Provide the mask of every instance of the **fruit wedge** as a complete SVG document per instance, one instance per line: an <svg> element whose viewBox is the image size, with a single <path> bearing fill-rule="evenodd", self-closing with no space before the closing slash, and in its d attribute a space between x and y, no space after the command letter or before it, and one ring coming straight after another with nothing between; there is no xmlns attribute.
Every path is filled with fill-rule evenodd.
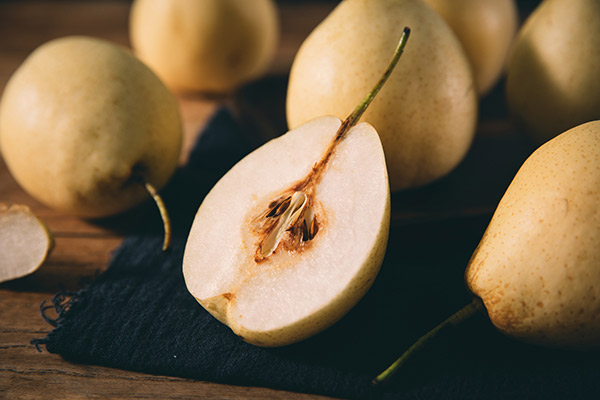
<svg viewBox="0 0 600 400"><path fill-rule="evenodd" d="M29 207L22 205L7 205L0 202L0 282L16 279L32 273L40 267L53 247L52 235L44 223L33 214Z"/></svg>

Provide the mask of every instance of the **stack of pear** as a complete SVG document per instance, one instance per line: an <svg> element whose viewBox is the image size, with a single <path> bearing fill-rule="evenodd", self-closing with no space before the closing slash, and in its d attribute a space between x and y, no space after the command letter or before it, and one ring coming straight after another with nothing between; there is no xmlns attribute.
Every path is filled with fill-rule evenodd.
<svg viewBox="0 0 600 400"><path fill-rule="evenodd" d="M290 74L286 105L288 125L293 128L321 115L334 115L343 119L370 88L371 83L380 71L384 69L396 39L405 25L412 28L411 46L407 49L402 62L364 116L377 130L383 142L392 191L423 185L433 181L447 174L463 159L472 142L477 116L477 91L470 65L461 44L445 21L423 1L405 0L345 0L307 37L296 55Z"/></svg>
<svg viewBox="0 0 600 400"><path fill-rule="evenodd" d="M507 67L506 91L508 104L512 115L536 143L541 144L562 132L585 122L600 119L600 32L600 2L596 0L545 0L528 19L519 33Z"/></svg>

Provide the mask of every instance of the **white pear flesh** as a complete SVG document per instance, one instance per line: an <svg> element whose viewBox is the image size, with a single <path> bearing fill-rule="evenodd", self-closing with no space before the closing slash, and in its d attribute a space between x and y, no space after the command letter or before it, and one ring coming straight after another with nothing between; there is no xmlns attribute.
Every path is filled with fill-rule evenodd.
<svg viewBox="0 0 600 400"><path fill-rule="evenodd" d="M164 186L174 172L179 160L182 137L182 125L178 104L174 97L156 76L126 49L103 40L80 36L73 36L52 40L35 49L12 75L4 91L0 105L0 149L9 171L22 188L42 203L68 214L86 217L103 217L120 213L150 198L143 185L135 179L137 175L157 188Z"/></svg>
<svg viewBox="0 0 600 400"><path fill-rule="evenodd" d="M291 68L286 101L286 114L289 127L294 128L314 118L324 115L333 115L344 119L371 88L372 83L389 62L389 57L405 26L411 27L411 43L404 51L402 59L362 118L372 124L380 135L385 152L391 188L393 192L430 183L446 175L457 166L467 153L474 136L477 119L478 97L471 66L462 46L446 22L423 1L406 0L344 0L311 33L301 45Z"/></svg>
<svg viewBox="0 0 600 400"><path fill-rule="evenodd" d="M22 205L7 205L0 202L0 283L26 276L36 271L46 259L53 246L52 235L44 223L33 214L29 207Z"/></svg>
<svg viewBox="0 0 600 400"><path fill-rule="evenodd" d="M538 149L526 160L507 190L466 270L466 280L471 291L482 299L495 326L507 334L529 342L564 347L600 347L600 121L594 121L574 128L558 136Z"/></svg>
<svg viewBox="0 0 600 400"><path fill-rule="evenodd" d="M374 128L365 122L351 128L337 145L314 189L314 209L319 228L314 238L305 242L301 248L289 250L280 245L271 256L259 262L255 259L258 238L252 231L252 222L281 192L293 187L307 176L326 152L341 124L337 117L322 117L307 123L264 145L244 158L223 177L205 198L197 213L186 245L183 263L183 272L188 289L202 306L246 341L261 346L282 346L302 340L323 330L345 315L366 292L376 277L384 256L389 228L390 196L384 155L380 140Z"/></svg>

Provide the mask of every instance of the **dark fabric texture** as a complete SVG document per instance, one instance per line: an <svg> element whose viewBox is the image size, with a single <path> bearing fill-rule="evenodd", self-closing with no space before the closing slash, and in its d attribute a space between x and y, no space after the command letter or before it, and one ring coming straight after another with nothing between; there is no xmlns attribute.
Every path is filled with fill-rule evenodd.
<svg viewBox="0 0 600 400"><path fill-rule="evenodd" d="M235 119L227 109L220 109L206 127L187 165L179 170L163 193L173 221L174 239L172 251L161 253L162 232L158 215L148 215L146 224L125 240L115 253L107 271L81 291L56 295L54 305L59 313L54 330L37 343L69 360L155 374L169 375L239 385L259 386L352 399L374 398L391 399L499 399L600 398L600 370L598 354L547 349L521 343L500 335L483 314L445 332L408 362L389 386L374 389L370 381L421 335L469 302L470 297L462 282L464 269L489 220L490 215L445 219L415 223L396 221L392 224L388 249L380 274L369 292L349 314L328 330L303 342L281 348L259 348L244 342L206 312L186 290L181 269L185 241L196 211L204 196L221 175L250 150Z"/></svg>

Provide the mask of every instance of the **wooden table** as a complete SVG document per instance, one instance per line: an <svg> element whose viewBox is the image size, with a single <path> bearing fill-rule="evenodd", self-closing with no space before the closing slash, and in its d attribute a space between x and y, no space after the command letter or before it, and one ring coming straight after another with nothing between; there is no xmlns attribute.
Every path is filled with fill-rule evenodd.
<svg viewBox="0 0 600 400"><path fill-rule="evenodd" d="M34 275L0 285L0 398L15 399L59 398L64 399L97 398L109 399L126 398L149 398L172 399L178 398L263 399L315 399L324 397L283 392L268 389L231 386L169 377L149 375L101 367L69 363L57 355L38 351L30 343L30 339L44 337L52 328L41 318L39 309L41 302L50 299L58 290L79 288L107 267L111 252L121 243L124 233L110 224L99 224L80 219L49 209L26 194L11 177L4 163L0 158L0 202L27 204L46 222L55 237L56 245L48 260ZM74 34L95 36L128 46L128 23L129 1L70 2L66 1L22 1L11 3L0 3L0 89L4 87L10 76L30 52L43 43L54 38ZM270 75L282 75L288 71L298 46L315 25L332 9L334 3L282 3L280 9L282 36ZM184 163L190 146L201 128L219 104L227 99L194 97L179 98L185 123L185 150L181 156Z"/></svg>

